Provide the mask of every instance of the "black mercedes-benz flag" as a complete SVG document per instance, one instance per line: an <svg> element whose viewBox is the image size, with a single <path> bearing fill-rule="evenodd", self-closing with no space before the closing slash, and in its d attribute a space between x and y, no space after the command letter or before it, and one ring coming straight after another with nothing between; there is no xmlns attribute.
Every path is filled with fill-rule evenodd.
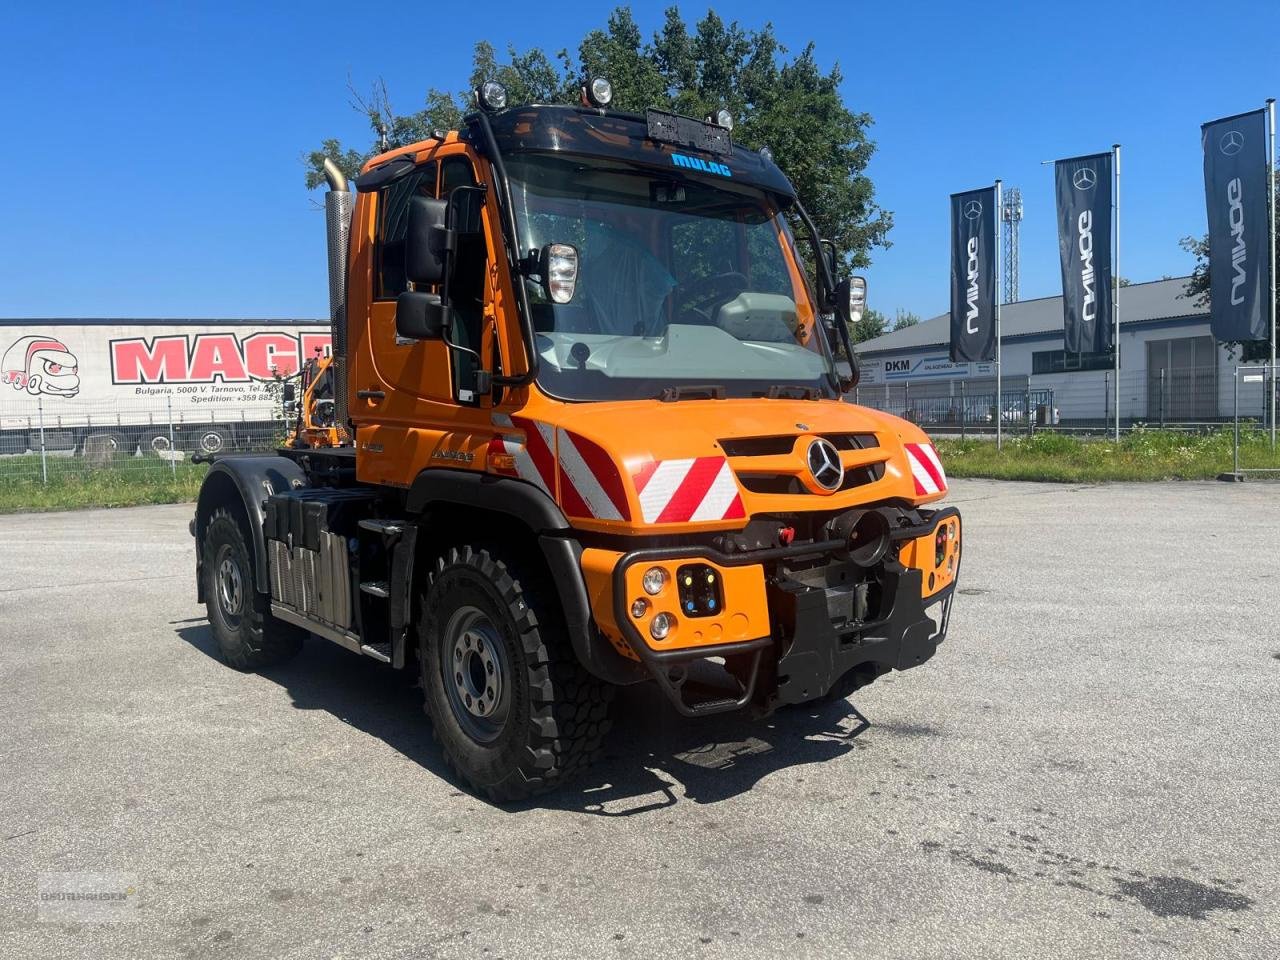
<svg viewBox="0 0 1280 960"><path fill-rule="evenodd" d="M1211 328L1219 341L1268 340L1270 317L1267 301L1270 287L1265 111L1261 109L1201 125L1208 226Z"/></svg>
<svg viewBox="0 0 1280 960"><path fill-rule="evenodd" d="M950 336L950 359L955 363L993 360L996 354L995 314L997 289L996 280L996 191L993 187L951 195L952 262L951 267Z"/></svg>
<svg viewBox="0 0 1280 960"><path fill-rule="evenodd" d="M1103 153L1056 161L1055 180L1063 293L1065 350L1069 353L1108 353L1112 345L1112 153Z"/></svg>

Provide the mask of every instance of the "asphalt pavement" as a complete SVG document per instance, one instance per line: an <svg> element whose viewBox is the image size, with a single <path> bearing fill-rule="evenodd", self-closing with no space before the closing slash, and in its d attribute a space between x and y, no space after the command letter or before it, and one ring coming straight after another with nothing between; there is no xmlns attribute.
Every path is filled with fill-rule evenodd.
<svg viewBox="0 0 1280 960"><path fill-rule="evenodd" d="M932 661L827 706L785 711L768 720L679 718L650 687L622 693L606 760L570 789L515 809L489 805L449 781L412 685L383 666L313 638L296 661L257 676L220 664L194 590L190 505L0 517L0 957L586 958L1276 957L1280 950L1280 757L1279 486L1258 483L1073 486L957 481L951 495L964 514L966 551L950 638ZM68 902L66 873L127 890L120 904Z"/></svg>

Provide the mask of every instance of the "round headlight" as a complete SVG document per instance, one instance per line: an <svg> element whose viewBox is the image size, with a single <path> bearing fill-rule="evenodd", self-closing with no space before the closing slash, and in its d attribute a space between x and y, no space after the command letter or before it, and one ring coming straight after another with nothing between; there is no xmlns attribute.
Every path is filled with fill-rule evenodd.
<svg viewBox="0 0 1280 960"><path fill-rule="evenodd" d="M669 634L671 629L674 625L674 617L666 613L660 613L653 618L650 627L650 632L652 637L656 640L664 640Z"/></svg>
<svg viewBox="0 0 1280 960"><path fill-rule="evenodd" d="M722 108L715 113L715 122L720 126L729 130L733 129L734 123L732 115L728 109Z"/></svg>
<svg viewBox="0 0 1280 960"><path fill-rule="evenodd" d="M773 151L766 145L760 148L758 152L761 157L767 161L773 161Z"/></svg>
<svg viewBox="0 0 1280 960"><path fill-rule="evenodd" d="M660 567L651 567L644 574L642 580L642 585L646 593L650 595L656 595L661 592L667 580L668 576L665 570Z"/></svg>
<svg viewBox="0 0 1280 960"><path fill-rule="evenodd" d="M502 84L494 80L484 81L477 92L477 98L480 106L487 111L503 110L507 104L507 92Z"/></svg>
<svg viewBox="0 0 1280 960"><path fill-rule="evenodd" d="M611 103L613 93L610 81L602 77L594 77L587 85L587 92L588 98L592 105L598 107L606 107Z"/></svg>
<svg viewBox="0 0 1280 960"><path fill-rule="evenodd" d="M635 619L639 619L643 617L649 608L649 601L642 597L634 600L631 606L631 614Z"/></svg>

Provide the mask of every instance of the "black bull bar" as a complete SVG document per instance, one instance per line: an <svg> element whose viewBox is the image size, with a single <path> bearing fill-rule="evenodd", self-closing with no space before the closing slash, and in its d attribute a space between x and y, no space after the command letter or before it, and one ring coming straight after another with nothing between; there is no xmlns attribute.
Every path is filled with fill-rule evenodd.
<svg viewBox="0 0 1280 960"><path fill-rule="evenodd" d="M956 554L956 568L950 584L925 598L921 570L902 565L897 554L902 543L933 534L942 521L961 517L954 507L933 511L917 510L922 522L891 529L891 550L874 568L882 593L875 619L849 621L846 609L832 610L845 602L843 595L793 577L786 564L825 558L831 563L849 563L846 541L824 540L728 554L710 547L642 548L625 553L614 567L612 585L615 619L626 641L682 714L700 716L752 707L763 715L782 705L801 703L823 697L861 668L869 668L871 679L892 669L905 670L929 659L946 636L962 550ZM737 642L660 651L651 648L636 629L627 610L626 571L635 564L703 559L727 567L765 564L772 635ZM692 662L723 657L738 682L737 694L716 696L691 703L683 695ZM940 605L937 621L925 611Z"/></svg>

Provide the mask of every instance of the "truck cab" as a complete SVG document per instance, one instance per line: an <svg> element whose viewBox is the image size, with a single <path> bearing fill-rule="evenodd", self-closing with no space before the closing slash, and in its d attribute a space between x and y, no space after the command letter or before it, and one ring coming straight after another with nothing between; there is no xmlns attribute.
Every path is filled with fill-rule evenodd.
<svg viewBox="0 0 1280 960"><path fill-rule="evenodd" d="M591 81L580 106L506 106L500 87L486 83L462 129L373 158L350 188L334 167L328 197L334 429L268 457L222 458L212 465L196 506L197 583L222 653L232 665L249 670L292 657L308 633L419 674L433 731L447 760L471 789L502 801L552 788L599 752L616 686L654 681L682 714L754 713L850 692L887 672L925 663L945 637L960 561L960 514L930 506L946 494L946 476L930 440L913 424L847 401L857 368L846 330L860 287L835 277L837 261L769 154L735 145L726 125L658 112L614 112Z"/></svg>

